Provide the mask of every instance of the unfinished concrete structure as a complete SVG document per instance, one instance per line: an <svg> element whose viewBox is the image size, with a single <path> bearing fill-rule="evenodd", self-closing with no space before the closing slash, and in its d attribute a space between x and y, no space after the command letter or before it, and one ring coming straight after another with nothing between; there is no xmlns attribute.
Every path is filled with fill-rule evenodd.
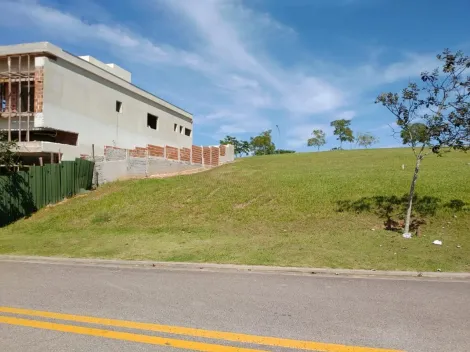
<svg viewBox="0 0 470 352"><path fill-rule="evenodd" d="M172 146L178 148L192 148L193 119L191 114L131 84L131 73L114 64L105 64L90 56L75 56L47 42L6 46L0 46L0 132L6 135L9 140L18 140L22 156L34 158L40 156L53 162L58 159L73 159L84 154L91 155L93 150L104 150L105 145L128 149L149 145Z"/></svg>
<svg viewBox="0 0 470 352"><path fill-rule="evenodd" d="M44 42L0 47L0 132L10 140L18 141L19 151L24 164L53 163L80 157L95 161L95 184L131 177L140 177L213 167L234 160L234 146L196 146L192 143L193 119L191 114L131 84L131 73L114 64L106 64L90 56L77 57L49 43Z"/></svg>

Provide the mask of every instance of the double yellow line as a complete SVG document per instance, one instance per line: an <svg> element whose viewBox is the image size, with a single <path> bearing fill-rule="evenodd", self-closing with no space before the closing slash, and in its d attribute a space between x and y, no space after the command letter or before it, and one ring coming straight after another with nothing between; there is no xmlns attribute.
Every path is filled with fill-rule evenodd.
<svg viewBox="0 0 470 352"><path fill-rule="evenodd" d="M113 327L180 335L191 337L220 340L239 343L251 344L321 352L404 352L396 350L351 346L306 341L233 333L164 325L93 317L16 308L0 307L0 312L10 314L91 324ZM109 330L80 326L55 323L47 321L25 319L9 316L0 315L0 323L84 335L102 337L112 339L178 348L206 352L258 352L263 350L227 346L155 336Z"/></svg>

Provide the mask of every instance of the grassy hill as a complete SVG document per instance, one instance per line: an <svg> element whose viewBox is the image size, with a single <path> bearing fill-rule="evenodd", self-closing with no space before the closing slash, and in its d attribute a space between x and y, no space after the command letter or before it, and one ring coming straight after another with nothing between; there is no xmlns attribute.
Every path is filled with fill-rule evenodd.
<svg viewBox="0 0 470 352"><path fill-rule="evenodd" d="M247 158L203 173L164 179L137 180L108 184L89 194L40 211L32 216L0 230L0 253L58 256L136 259L326 267L411 270L470 271L470 154L452 152L441 158L431 156L424 160L417 188L418 204L427 221L421 228L422 237L406 240L397 232L384 230L384 212L408 191L414 165L411 151L407 149L383 149L294 154ZM442 247L431 244L436 239L444 241Z"/></svg>

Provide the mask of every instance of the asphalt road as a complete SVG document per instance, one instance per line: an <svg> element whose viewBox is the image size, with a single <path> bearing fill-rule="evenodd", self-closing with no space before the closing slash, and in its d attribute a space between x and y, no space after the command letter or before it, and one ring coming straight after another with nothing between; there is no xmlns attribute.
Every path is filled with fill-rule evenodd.
<svg viewBox="0 0 470 352"><path fill-rule="evenodd" d="M189 350L210 351L294 351L302 347L327 352L378 352L380 347L389 351L402 350L412 352L468 352L470 347L470 282L452 280L330 277L318 276L248 273L206 272L134 268L114 268L95 266L44 264L0 261L0 351L185 351Z"/></svg>

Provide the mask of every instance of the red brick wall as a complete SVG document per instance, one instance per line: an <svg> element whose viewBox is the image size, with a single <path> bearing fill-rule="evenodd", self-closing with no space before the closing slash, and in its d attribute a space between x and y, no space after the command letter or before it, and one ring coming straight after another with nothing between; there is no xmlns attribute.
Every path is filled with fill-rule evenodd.
<svg viewBox="0 0 470 352"><path fill-rule="evenodd" d="M178 160L178 148L173 147L169 146L166 146L166 158L172 160Z"/></svg>
<svg viewBox="0 0 470 352"><path fill-rule="evenodd" d="M192 148L192 163L198 164L202 164L202 147L197 146L193 145Z"/></svg>
<svg viewBox="0 0 470 352"><path fill-rule="evenodd" d="M149 156L158 157L164 157L164 147L157 146L153 145L147 145Z"/></svg>
<svg viewBox="0 0 470 352"><path fill-rule="evenodd" d="M219 164L219 148L217 147L210 147L211 151L211 165L214 166L218 166Z"/></svg>
<svg viewBox="0 0 470 352"><path fill-rule="evenodd" d="M34 112L42 112L43 110L43 96L44 76L44 72L42 67L38 67L40 68L36 68L35 72L34 81Z"/></svg>
<svg viewBox="0 0 470 352"><path fill-rule="evenodd" d="M181 161L190 162L191 160L191 149L187 148L181 148L180 151L180 159Z"/></svg>
<svg viewBox="0 0 470 352"><path fill-rule="evenodd" d="M210 165L211 163L210 158L211 160L211 151L210 147L203 146L203 159L204 165Z"/></svg>
<svg viewBox="0 0 470 352"><path fill-rule="evenodd" d="M226 146L224 145L220 145L220 156L225 156L226 154Z"/></svg>
<svg viewBox="0 0 470 352"><path fill-rule="evenodd" d="M137 157L142 158L146 157L147 153L147 148L136 147L135 149L129 150L129 155L132 157Z"/></svg>
<svg viewBox="0 0 470 352"><path fill-rule="evenodd" d="M170 146L161 147L154 145L147 145L147 148L138 147L129 150L110 146L104 146L104 154L107 160L124 160L127 156L135 158L147 158L148 156L159 157L163 157L169 160L179 160L185 162L191 162L195 164L201 164L214 167L219 166L221 154L226 152L225 146L217 147L210 147L206 146L202 147L193 145L192 148L178 148Z"/></svg>

